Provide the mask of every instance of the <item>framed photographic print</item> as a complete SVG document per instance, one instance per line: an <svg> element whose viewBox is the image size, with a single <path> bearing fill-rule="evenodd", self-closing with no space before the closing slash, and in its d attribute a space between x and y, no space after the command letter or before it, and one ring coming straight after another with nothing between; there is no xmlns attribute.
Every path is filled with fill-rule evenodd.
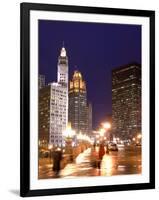
<svg viewBox="0 0 159 200"><path fill-rule="evenodd" d="M21 10L21 171L20 192L21 196L51 195L129 190L148 189L155 188L155 11L110 8L39 4L29 3L21 3Z"/></svg>

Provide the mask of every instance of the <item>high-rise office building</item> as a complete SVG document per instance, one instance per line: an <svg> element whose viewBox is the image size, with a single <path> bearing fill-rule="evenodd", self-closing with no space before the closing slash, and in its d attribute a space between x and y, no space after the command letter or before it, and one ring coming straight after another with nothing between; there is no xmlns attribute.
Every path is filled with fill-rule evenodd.
<svg viewBox="0 0 159 200"><path fill-rule="evenodd" d="M63 47L62 47L60 55L58 59L58 67L57 78L57 82L61 84L62 85L63 85L68 88L68 59L65 48Z"/></svg>
<svg viewBox="0 0 159 200"><path fill-rule="evenodd" d="M139 133L141 133L141 66L138 64L134 63L124 66L120 67L112 71L112 126L113 134L118 137L122 139L131 139L137 135Z"/></svg>
<svg viewBox="0 0 159 200"><path fill-rule="evenodd" d="M38 107L39 115L39 124L38 122L39 128L39 145L47 148L49 143L49 139L50 125L50 114L51 96L51 86L49 85L44 87L39 90L39 103Z"/></svg>
<svg viewBox="0 0 159 200"><path fill-rule="evenodd" d="M44 87L45 87L45 75L39 74L38 80L39 88L40 89Z"/></svg>
<svg viewBox="0 0 159 200"><path fill-rule="evenodd" d="M76 131L77 135L79 133L88 134L88 112L87 101L87 97L86 84L82 77L82 75L78 70L74 71L74 72L72 80L70 81L69 90L69 112L68 119L71 124L72 128Z"/></svg>
<svg viewBox="0 0 159 200"><path fill-rule="evenodd" d="M90 102L88 105L88 133L91 137L92 135L92 105Z"/></svg>
<svg viewBox="0 0 159 200"><path fill-rule="evenodd" d="M46 142L48 146L48 144L52 144L55 146L62 146L63 144L63 138L62 136L63 132L66 128L68 120L68 59L66 53L66 51L64 47L62 47L59 58L58 59L58 63L57 78L58 82L55 82L51 83L47 86L41 89L39 93L39 135L40 143L44 142L44 138Z"/></svg>
<svg viewBox="0 0 159 200"><path fill-rule="evenodd" d="M67 87L64 86L58 83L51 83L51 96L50 101L51 99L50 106L50 128L49 139L49 143L55 145L55 146L59 146L63 145L63 133L66 128L68 120L68 102L67 104L68 98L68 92Z"/></svg>

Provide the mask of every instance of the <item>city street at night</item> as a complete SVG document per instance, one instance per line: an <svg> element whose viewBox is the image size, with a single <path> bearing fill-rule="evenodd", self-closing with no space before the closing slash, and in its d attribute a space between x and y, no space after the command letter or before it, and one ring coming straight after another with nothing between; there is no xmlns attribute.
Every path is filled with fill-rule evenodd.
<svg viewBox="0 0 159 200"><path fill-rule="evenodd" d="M136 174L140 174L142 170L141 161L141 147L133 146L125 146L127 147L122 147L117 150L119 151L109 151L109 154L104 155L102 160L100 170L96 165L95 154L98 154L98 147L94 148L89 148L84 151L84 152L79 154L76 158L74 162L66 164L66 166L60 171L59 176L55 176L55 175L52 169L53 163L52 164L52 159L46 159L43 163L42 158L39 162L39 179L56 178L69 178L85 176L110 176L117 175Z"/></svg>
<svg viewBox="0 0 159 200"><path fill-rule="evenodd" d="M57 178L68 178L98 176L109 176L129 174L141 174L142 170L141 145L142 147L141 110L142 106L141 101L141 46L141 25L135 25L102 23L54 21L39 20L39 74L38 82L39 96L38 117L39 121L38 132L38 179Z"/></svg>

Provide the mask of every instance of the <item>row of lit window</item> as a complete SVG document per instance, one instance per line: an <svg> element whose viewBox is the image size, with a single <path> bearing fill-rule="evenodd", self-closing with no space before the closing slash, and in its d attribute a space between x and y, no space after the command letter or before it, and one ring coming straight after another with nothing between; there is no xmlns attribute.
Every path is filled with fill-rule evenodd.
<svg viewBox="0 0 159 200"><path fill-rule="evenodd" d="M62 143L62 140L51 140L51 143Z"/></svg>

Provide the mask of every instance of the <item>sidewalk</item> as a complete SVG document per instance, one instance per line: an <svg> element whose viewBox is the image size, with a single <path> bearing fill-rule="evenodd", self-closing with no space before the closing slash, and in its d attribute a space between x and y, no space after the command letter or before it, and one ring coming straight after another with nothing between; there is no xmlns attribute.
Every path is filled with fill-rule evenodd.
<svg viewBox="0 0 159 200"><path fill-rule="evenodd" d="M66 167L62 170L61 171L60 176L64 178L68 178L78 176L99 176L99 172L100 170L96 168L93 168L91 164L91 158L92 160L91 155L92 155L91 148L88 148L76 158L75 163L71 163L66 165Z"/></svg>
<svg viewBox="0 0 159 200"><path fill-rule="evenodd" d="M53 164L53 159L51 158L52 159L48 158L39 158L38 162L39 160L39 166L51 164Z"/></svg>
<svg viewBox="0 0 159 200"><path fill-rule="evenodd" d="M78 155L73 163L69 163L62 169L61 170L59 176L61 178L67 178L85 176L100 176L100 169L93 167L92 162L92 149L90 148L88 148ZM53 163L52 161L51 163L49 158L47 158L39 160L40 165L39 166L39 178L42 179L53 178L57 178L52 169Z"/></svg>

